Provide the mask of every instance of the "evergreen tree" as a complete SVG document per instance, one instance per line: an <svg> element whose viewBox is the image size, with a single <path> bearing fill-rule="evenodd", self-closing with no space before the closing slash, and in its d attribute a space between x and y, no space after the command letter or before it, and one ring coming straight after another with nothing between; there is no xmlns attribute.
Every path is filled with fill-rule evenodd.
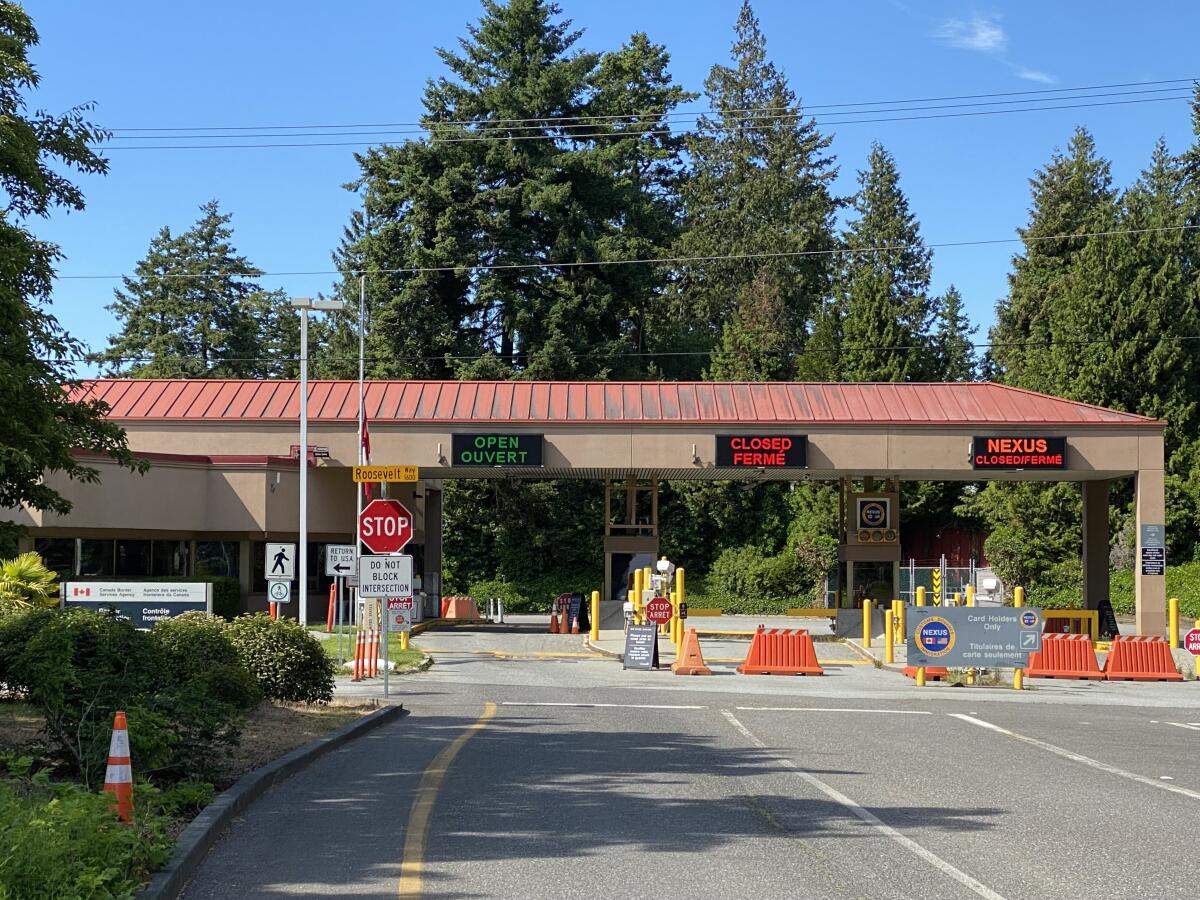
<svg viewBox="0 0 1200 900"><path fill-rule="evenodd" d="M787 381L793 370L794 331L782 290L769 271L760 271L741 290L731 319L725 323L721 343L714 355L707 377L713 380L758 381Z"/></svg>
<svg viewBox="0 0 1200 900"><path fill-rule="evenodd" d="M134 275L123 278L123 288L115 289L115 302L108 307L121 324L121 332L110 337L109 348L96 358L108 364L110 373L139 378L248 378L281 371L265 346L292 347L288 337L295 317L280 294L265 294L254 279L261 274L232 244L231 214L221 212L215 199L201 206L201 216L191 228L176 237L165 226L151 242L147 256L137 264Z"/></svg>
<svg viewBox="0 0 1200 900"><path fill-rule="evenodd" d="M899 175L893 158L880 144L874 144L866 168L858 174L859 189L851 203L855 214L843 235L844 253L832 301L824 305L814 332L814 351L805 361L805 371L828 380L855 381L923 381L935 373L933 346L928 334L935 308L928 292L931 273L931 254L920 237L918 224L899 185Z"/></svg>
<svg viewBox="0 0 1200 900"><path fill-rule="evenodd" d="M604 264L606 260L660 256L676 234L673 185L679 166L679 140L671 136L667 115L689 95L671 83L665 50L637 34L616 53L601 55L575 49L580 33L556 18L560 8L544 0L484 1L484 16L455 51L438 51L450 74L429 82L424 99L429 139L373 150L360 158L370 224L358 215L344 239L338 263L347 273L341 293L356 300L359 288L356 270L367 270L373 371L377 375L472 375L478 367L457 364L453 358L495 354L483 364L490 370L501 360L512 374L536 378L635 375L644 370L631 354L640 348L643 323L665 276L652 266Z"/></svg>
<svg viewBox="0 0 1200 900"><path fill-rule="evenodd" d="M1046 374L1052 370L1056 348L1048 346L1059 293L1077 255L1087 246L1089 238L1079 236L1102 230L1116 219L1116 194L1112 187L1109 162L1097 156L1094 141L1087 129L1077 127L1065 153L1055 152L1049 164L1031 179L1032 199L1029 224L1018 232L1025 244L1024 251L1014 258L1008 296L997 306L997 323L991 331L991 359L1006 382L1035 390L1052 390Z"/></svg>
<svg viewBox="0 0 1200 900"><path fill-rule="evenodd" d="M45 475L56 472L83 483L97 480L98 472L75 455L82 450L107 456L133 469L138 467L128 449L124 430L104 417L106 409L99 401L73 401L62 388L76 377L73 361L83 350L46 308L50 301L55 265L62 258L58 246L37 238L30 227L33 220L49 217L56 209L83 210L85 198L68 173L102 174L107 163L91 148L108 134L86 121L87 107L74 108L60 115L26 111L26 92L37 87L40 78L27 57L39 40L30 17L17 3L0 2L0 190L5 204L0 213L0 510L15 510L23 506L64 516L71 511L71 502L48 483ZM0 521L0 556L13 549L18 526Z"/></svg>
<svg viewBox="0 0 1200 900"><path fill-rule="evenodd" d="M731 65L714 65L705 83L705 96L713 113L701 116L687 143L692 169L683 191L685 209L684 230L676 246L677 256L710 258L681 266L674 294L674 326L664 322L663 340L691 350L720 349L720 360L746 356L760 338L768 350L782 344L797 352L803 344L808 317L830 287L830 258L822 253L835 247L833 219L839 204L829 190L837 171L828 149L831 142L803 112L784 75L767 59L765 38L748 0L742 4L735 28ZM752 366L756 374L790 378L795 360L786 356ZM769 329L748 328L747 313L774 293ZM764 254L763 258L720 259L733 254ZM672 374L696 376L700 362L689 371L685 366ZM713 373L727 365L719 361Z"/></svg>
<svg viewBox="0 0 1200 900"><path fill-rule="evenodd" d="M962 296L952 284L936 306L931 379L945 381L973 381L978 373L978 362L972 337L978 328L970 325L963 309Z"/></svg>

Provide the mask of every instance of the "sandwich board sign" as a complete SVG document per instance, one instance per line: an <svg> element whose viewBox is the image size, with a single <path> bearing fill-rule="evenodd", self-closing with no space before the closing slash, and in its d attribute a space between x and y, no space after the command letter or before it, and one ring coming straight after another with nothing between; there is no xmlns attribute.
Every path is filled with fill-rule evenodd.
<svg viewBox="0 0 1200 900"><path fill-rule="evenodd" d="M658 641L657 643L658 626L654 624L632 625L627 628L625 650L623 657L623 669L657 669L659 664Z"/></svg>

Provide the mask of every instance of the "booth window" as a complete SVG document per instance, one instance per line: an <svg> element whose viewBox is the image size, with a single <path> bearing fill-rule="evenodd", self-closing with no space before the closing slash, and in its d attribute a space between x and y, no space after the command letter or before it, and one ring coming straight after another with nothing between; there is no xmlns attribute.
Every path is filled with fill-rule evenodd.
<svg viewBox="0 0 1200 900"><path fill-rule="evenodd" d="M240 578L240 543L233 541L214 542L202 541L196 543L196 555L195 574L203 576L223 576Z"/></svg>
<svg viewBox="0 0 1200 900"><path fill-rule="evenodd" d="M178 540L154 540L151 564L151 575L157 577L184 576L189 574L190 541Z"/></svg>

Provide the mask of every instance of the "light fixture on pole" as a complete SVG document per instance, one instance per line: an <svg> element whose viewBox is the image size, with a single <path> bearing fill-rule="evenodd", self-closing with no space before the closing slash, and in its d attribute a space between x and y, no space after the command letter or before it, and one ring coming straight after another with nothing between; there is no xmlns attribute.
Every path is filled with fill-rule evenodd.
<svg viewBox="0 0 1200 900"><path fill-rule="evenodd" d="M289 300L290 306L299 310L301 315L301 325L299 407L300 431L299 464L299 565L298 618L301 625L307 625L307 563L308 559L307 546L308 525L307 521L308 425L308 397L307 376L308 354L308 315L310 310L323 311L334 311L344 308L344 302L337 300L314 300L310 298L293 298Z"/></svg>

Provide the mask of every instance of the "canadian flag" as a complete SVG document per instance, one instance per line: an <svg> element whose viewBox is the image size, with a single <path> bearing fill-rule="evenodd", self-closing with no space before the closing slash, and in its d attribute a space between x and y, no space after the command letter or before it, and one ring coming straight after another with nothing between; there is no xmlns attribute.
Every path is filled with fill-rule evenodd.
<svg viewBox="0 0 1200 900"><path fill-rule="evenodd" d="M89 587L73 587L72 592L73 597L83 596L86 597L90 597L91 591Z"/></svg>

